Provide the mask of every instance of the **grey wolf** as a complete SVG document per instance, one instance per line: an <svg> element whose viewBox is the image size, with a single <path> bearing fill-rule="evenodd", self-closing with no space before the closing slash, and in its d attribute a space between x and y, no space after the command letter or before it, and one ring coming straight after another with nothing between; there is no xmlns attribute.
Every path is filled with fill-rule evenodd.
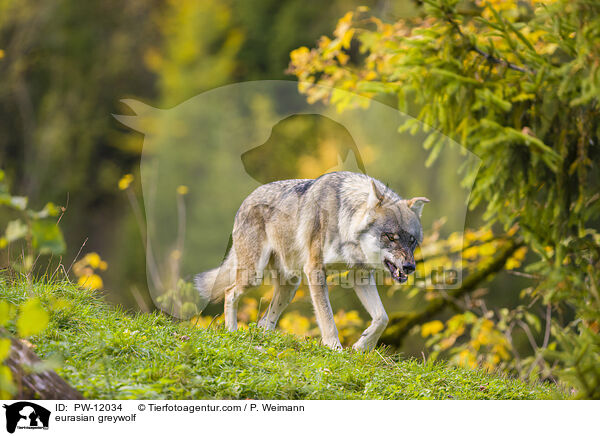
<svg viewBox="0 0 600 436"><path fill-rule="evenodd" d="M355 284L355 293L373 320L352 348L359 350L373 349L389 321L378 293L373 274L375 268L387 268L395 281L402 283L415 271L414 249L422 242L423 234L420 220L423 207L429 200L423 196L404 200L381 182L367 175L348 172L333 172L315 179L298 179L277 181L260 186L243 201L235 217L232 235L232 245L221 267L198 274L195 278L195 285L205 306L209 302L224 299L225 324L230 331L237 329L237 307L239 299L246 290L261 283L264 271L267 267L276 273L272 301L258 325L266 329L274 329L281 314L293 298L303 273L307 281L323 343L332 348L341 348L328 295L326 276L328 268L337 265L366 275L366 279Z"/></svg>

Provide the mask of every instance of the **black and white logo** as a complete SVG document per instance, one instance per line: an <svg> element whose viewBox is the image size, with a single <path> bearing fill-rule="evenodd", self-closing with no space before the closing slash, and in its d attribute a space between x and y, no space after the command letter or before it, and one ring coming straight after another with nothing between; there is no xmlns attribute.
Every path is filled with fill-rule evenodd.
<svg viewBox="0 0 600 436"><path fill-rule="evenodd" d="M51 412L43 407L31 402L21 401L8 405L2 405L6 410L6 428L9 433L14 433L16 429L48 429L49 421Z"/></svg>

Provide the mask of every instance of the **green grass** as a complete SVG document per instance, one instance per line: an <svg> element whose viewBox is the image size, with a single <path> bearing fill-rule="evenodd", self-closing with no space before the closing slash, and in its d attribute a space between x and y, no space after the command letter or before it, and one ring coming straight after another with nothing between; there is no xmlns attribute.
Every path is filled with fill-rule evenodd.
<svg viewBox="0 0 600 436"><path fill-rule="evenodd" d="M434 399L544 399L565 397L555 386L548 384L530 384L486 371L454 368L445 364L403 359L385 352L358 353L347 350L335 352L317 343L277 331L267 333L252 326L247 330L231 333L219 328L197 329L187 323L177 322L162 314L131 314L110 305L92 291L82 290L68 283L26 285L22 283L9 284L0 280L0 297L18 305L31 296L39 296L51 313L49 326L43 333L30 339L41 358L60 362L56 371L88 398L109 399Z"/></svg>

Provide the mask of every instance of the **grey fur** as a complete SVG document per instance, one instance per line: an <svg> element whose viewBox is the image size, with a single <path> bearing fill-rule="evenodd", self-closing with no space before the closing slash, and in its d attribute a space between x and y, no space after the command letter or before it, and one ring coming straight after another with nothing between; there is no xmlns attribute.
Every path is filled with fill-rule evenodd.
<svg viewBox="0 0 600 436"><path fill-rule="evenodd" d="M205 304L225 297L225 322L228 329L237 329L237 304L244 291L261 283L263 271L268 267L276 271L277 276L272 303L259 324L266 328L274 328L280 315L293 298L300 278L306 276L323 342L333 348L341 348L329 301L326 279L326 266L340 263L349 269L365 271L371 277L369 281L355 286L356 293L374 321L353 347L359 349L373 349L387 322L387 316L379 298L371 270L381 267L388 268L395 280L403 282L414 269L413 251L423 238L420 216L424 203L430 201L423 197L404 200L380 182L366 175L347 172L328 173L316 179L300 179L276 181L259 187L244 200L235 217L230 253L221 267L196 275L195 284Z"/></svg>

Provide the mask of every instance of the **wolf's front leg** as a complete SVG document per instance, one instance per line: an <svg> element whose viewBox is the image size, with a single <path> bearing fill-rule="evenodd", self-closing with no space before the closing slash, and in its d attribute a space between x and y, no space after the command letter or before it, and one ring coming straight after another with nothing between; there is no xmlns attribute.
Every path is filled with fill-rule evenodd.
<svg viewBox="0 0 600 436"><path fill-rule="evenodd" d="M388 323L388 318L378 292L373 276L371 273L368 285L355 285L355 291L359 299L371 317L372 319L371 325L364 331L359 339L352 347L356 350L369 350L373 349Z"/></svg>
<svg viewBox="0 0 600 436"><path fill-rule="evenodd" d="M323 267L319 265L315 266L311 265L304 266L304 271L308 280L311 298L315 311L318 324L321 332L323 344L333 349L341 349L342 347L338 336L338 332L335 323L328 295L328 290L326 280L326 275Z"/></svg>

